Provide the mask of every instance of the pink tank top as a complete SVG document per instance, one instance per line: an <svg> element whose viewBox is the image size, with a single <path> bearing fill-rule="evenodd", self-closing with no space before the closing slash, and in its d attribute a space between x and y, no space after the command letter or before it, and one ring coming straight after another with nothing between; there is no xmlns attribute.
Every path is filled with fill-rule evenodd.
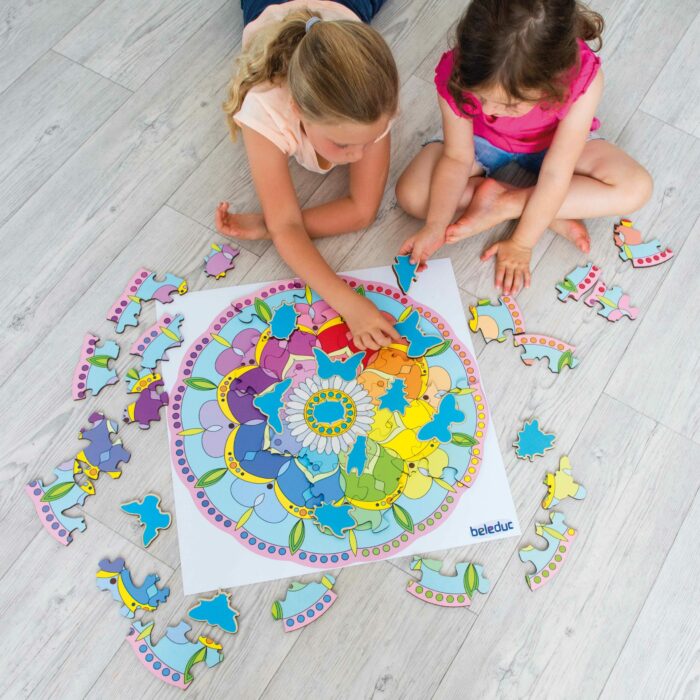
<svg viewBox="0 0 700 700"><path fill-rule="evenodd" d="M474 134L483 138L496 147L512 153L534 153L548 148L551 144L559 122L565 117L572 105L588 88L598 72L600 65L600 59L588 46L585 42L579 39L580 62L572 71L567 98L563 103L552 106L548 106L543 103L537 104L527 114L517 117L490 116L483 113L479 101L472 95L468 93L474 103L473 107L468 102L462 106L473 123ZM454 61L454 49L443 54L435 70L435 82L438 94L446 100L457 116L465 117L447 88ZM600 125L599 119L593 118L590 131L598 129Z"/></svg>

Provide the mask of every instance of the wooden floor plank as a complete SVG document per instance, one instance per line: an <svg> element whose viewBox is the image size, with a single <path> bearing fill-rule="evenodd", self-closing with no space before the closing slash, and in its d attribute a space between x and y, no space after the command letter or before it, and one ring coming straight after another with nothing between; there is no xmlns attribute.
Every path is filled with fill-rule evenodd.
<svg viewBox="0 0 700 700"><path fill-rule="evenodd" d="M53 52L49 51L27 70L0 98L0 122L3 126L0 136L0 151L4 154L0 164L0 224L1 226L130 95L129 91Z"/></svg>
<svg viewBox="0 0 700 700"><path fill-rule="evenodd" d="M681 248L659 291L641 321L640 327L621 358L606 388L606 392L667 426L700 443L700 404L698 397L700 390L700 329L692 320L700 293L700 281L696 272L696 262L700 253L700 219L698 219ZM677 368L682 368L684 381L677 381ZM639 269L634 272L639 276L647 274L649 270Z"/></svg>
<svg viewBox="0 0 700 700"><path fill-rule="evenodd" d="M145 4L137 0L104 0L97 9L75 27L54 47L56 51L86 66L98 73L131 90L135 90L175 53L180 46L210 18L222 5L222 0L157 0Z"/></svg>
<svg viewBox="0 0 700 700"><path fill-rule="evenodd" d="M5 89L71 29L100 4L101 0L67 0L60 2L49 0L12 0L3 4L0 14L0 94Z"/></svg>
<svg viewBox="0 0 700 700"><path fill-rule="evenodd" d="M700 587L697 580L697 573L700 569L700 549L697 545L697 534L700 529L700 492L689 511L620 656L600 697L609 700L622 697L650 697L687 698L696 696L700 681L700 636L698 632L698 611L700 607Z"/></svg>
<svg viewBox="0 0 700 700"><path fill-rule="evenodd" d="M222 92L240 36L240 27L233 22L233 12L228 3L182 46L164 70L157 72L138 94L132 96L0 230L0 243L7 252L4 258L7 271L0 282L0 332L6 340L1 350L0 381L4 381L17 362L25 358L34 339L52 328L57 310L64 311L75 303L114 256L123 249L179 185L223 137L224 127L218 115ZM109 297L118 295L123 282L118 278ZM52 246L44 246L49 230L52 235ZM24 252L29 248L35 252L30 258Z"/></svg>
<svg viewBox="0 0 700 700"><path fill-rule="evenodd" d="M585 502L564 501L557 509L563 511L567 524L579 531L559 575L539 591L529 592L522 576L532 568L513 556L439 687L435 698L467 697L472 698L527 698L596 697L603 687L655 581L700 484L700 472L689 473L687 467L697 446L608 397L602 396L570 457L576 476L589 490ZM540 546L543 542L531 532L525 532L522 542ZM469 677L468 691L464 694L464 678ZM534 484L539 478L538 468L532 478ZM542 511L537 520L545 523Z"/></svg>

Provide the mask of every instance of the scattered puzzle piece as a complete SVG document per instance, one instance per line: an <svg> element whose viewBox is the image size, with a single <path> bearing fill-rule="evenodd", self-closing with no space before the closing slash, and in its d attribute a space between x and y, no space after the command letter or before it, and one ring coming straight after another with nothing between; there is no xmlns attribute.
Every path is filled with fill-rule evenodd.
<svg viewBox="0 0 700 700"><path fill-rule="evenodd" d="M166 683L184 690L188 687L194 678L191 672L194 665L203 661L211 669L223 660L222 646L206 636L199 636L196 642L190 641L186 635L192 629L184 620L173 626L169 626L164 637L154 644L151 637L154 622L145 624L136 619L132 624L127 635L127 641L143 665L155 676Z"/></svg>
<svg viewBox="0 0 700 700"><path fill-rule="evenodd" d="M235 266L234 259L239 255L240 250L225 243L221 245L212 242L210 251L204 260L204 270L206 275L218 279L225 277L227 271L232 270Z"/></svg>
<svg viewBox="0 0 700 700"><path fill-rule="evenodd" d="M614 227L614 242L620 248L619 257L624 261L630 260L634 268L651 267L666 262L674 256L672 250L663 246L657 238L643 243L641 233L632 227L632 221L628 219L621 219L620 223Z"/></svg>
<svg viewBox="0 0 700 700"><path fill-rule="evenodd" d="M226 593L220 592L212 598L199 600L196 605L189 610L188 614L193 619L204 622L211 626L216 626L230 634L235 634L238 630L238 624L236 619L238 615L238 611L231 607L229 597Z"/></svg>
<svg viewBox="0 0 700 700"><path fill-rule="evenodd" d="M407 586L407 591L413 596L431 604L444 607L464 607L469 606L475 592L486 594L490 587L490 582L484 577L482 566L468 562L461 562L456 565L456 574L451 576L440 573L443 561L414 557L411 563L411 569L422 573L420 582L411 579Z"/></svg>
<svg viewBox="0 0 700 700"><path fill-rule="evenodd" d="M170 591L168 587L158 588L157 584L159 577L155 574L149 574L140 586L136 586L131 577L130 572L125 566L124 558L119 557L112 562L107 558L101 560L96 575L97 587L103 591L109 591L115 601L122 603L121 614L126 617L133 618L137 609L152 611L167 600Z"/></svg>
<svg viewBox="0 0 700 700"><path fill-rule="evenodd" d="M519 459L526 459L533 461L535 457L542 457L547 450L552 449L555 441L555 434L547 434L540 430L539 423L537 419L525 422L514 443L516 455Z"/></svg>
<svg viewBox="0 0 700 700"><path fill-rule="evenodd" d="M269 325L272 336L279 339L288 340L296 328L297 320L299 315L293 304L282 304L274 310Z"/></svg>
<svg viewBox="0 0 700 700"><path fill-rule="evenodd" d="M142 357L141 368L153 370L159 361L167 359L166 354L168 350L181 344L183 339L180 333L180 327L184 319L180 313L174 317L166 315L143 333L131 346L130 354Z"/></svg>
<svg viewBox="0 0 700 700"><path fill-rule="evenodd" d="M399 334L408 341L408 347L406 353L409 358L415 358L424 356L429 350L439 345L444 341L438 336L426 336L418 327L420 317L417 311L413 309L405 319L396 323L395 328Z"/></svg>
<svg viewBox="0 0 700 700"><path fill-rule="evenodd" d="M547 487L547 493L542 502L542 508L545 510L557 505L563 500L568 497L578 500L584 499L587 493L586 489L582 485L575 482L572 475L572 468L569 461L568 456L562 456L559 463L559 467L557 471L553 473L547 473L543 482Z"/></svg>
<svg viewBox="0 0 700 700"><path fill-rule="evenodd" d="M129 281L121 295L110 310L107 319L116 323L116 333L122 333L127 326L138 326L138 317L141 311L142 302L155 299L165 304L172 301L172 295L176 292L181 295L187 293L187 285L186 280L168 272L162 281L156 280L156 274L144 268L140 268Z"/></svg>
<svg viewBox="0 0 700 700"><path fill-rule="evenodd" d="M386 409L392 411L396 411L402 416L408 406L409 402L406 396L405 385L405 381L400 378L396 378L391 381L390 386L384 394L379 397L379 410Z"/></svg>
<svg viewBox="0 0 700 700"><path fill-rule="evenodd" d="M160 421L160 409L168 404L169 400L167 392L158 393L158 388L165 386L160 374L153 373L140 378L131 391L138 394L138 398L125 408L122 416L125 423L137 422L141 429L148 429L151 422Z"/></svg>
<svg viewBox="0 0 700 700"><path fill-rule="evenodd" d="M535 360L548 359L548 369L554 373L558 373L565 367L575 368L579 363L578 358L574 357L575 347L557 339L541 335L521 333L523 334L514 335L513 340L515 347L521 347L525 350L521 353L521 360L528 366L533 365Z"/></svg>
<svg viewBox="0 0 700 700"><path fill-rule="evenodd" d="M122 505L121 509L128 514L138 516L141 525L145 528L143 534L143 545L147 548L156 538L161 530L169 528L171 524L171 518L170 514L161 510L160 505L160 498L154 494L148 494L141 501L135 500Z"/></svg>
<svg viewBox="0 0 700 700"><path fill-rule="evenodd" d="M638 309L630 305L630 297L619 287L608 288L604 281L597 283L594 289L584 301L587 306L592 307L598 302L602 307L598 310L598 315L602 316L611 322L615 322L626 316L632 320L636 319L638 314Z"/></svg>
<svg viewBox="0 0 700 700"><path fill-rule="evenodd" d="M576 531L565 524L563 514L557 511L553 511L549 513L551 525L535 523L535 532L546 540L547 546L543 551L531 545L525 547L519 551L520 561L532 563L535 567L535 573L524 576L528 585L533 591L544 585L559 572L562 564L567 555L571 543L576 535Z"/></svg>
<svg viewBox="0 0 700 700"><path fill-rule="evenodd" d="M506 341L505 332L509 331L515 334L523 333L525 330L523 317L519 307L514 298L506 295L498 299L497 305L487 299L479 300L476 306L469 307L472 318L468 321L471 332L481 331L483 338L487 343L493 340L500 342Z"/></svg>
<svg viewBox="0 0 700 700"><path fill-rule="evenodd" d="M559 292L558 297L560 301L565 302L570 298L578 302L582 295L590 290L601 275L601 269L597 266L590 262L583 266L578 266L568 274L562 282L556 284L556 288Z"/></svg>
<svg viewBox="0 0 700 700"><path fill-rule="evenodd" d="M97 395L104 387L118 382L117 372L109 367L109 360L117 360L120 350L119 345L110 339L98 347L99 337L88 333L84 338L78 363L74 372L72 386L72 400L80 400L85 399L87 389L91 392L93 396Z"/></svg>
<svg viewBox="0 0 700 700"><path fill-rule="evenodd" d="M320 582L313 582L306 584L299 582L292 582L289 587L285 599L274 601L272 608L272 615L275 620L283 620L285 632L295 631L309 624L320 617L333 605L337 597L332 588L336 579L327 573Z"/></svg>
<svg viewBox="0 0 700 700"><path fill-rule="evenodd" d="M79 439L83 439L89 442L89 446L79 451L76 456L75 473L83 473L91 480L97 479L100 473L106 473L112 478L119 478L121 474L120 462L129 462L131 454L124 448L121 438L112 439L118 431L118 424L99 412L94 412L88 417L91 427L82 429L78 435Z"/></svg>
<svg viewBox="0 0 700 700"><path fill-rule="evenodd" d="M458 423L464 420L465 414L457 408L455 395L451 394L446 394L441 400L437 411L430 421L421 427L417 436L419 440L427 441L435 439L443 443L449 443L452 438L452 434L449 428L452 423Z"/></svg>
<svg viewBox="0 0 700 700"><path fill-rule="evenodd" d="M417 280L416 271L419 263L413 264L410 261L411 256L410 255L400 255L395 257L395 261L392 265L392 269L396 278L398 286L404 294L408 293L411 283Z"/></svg>
<svg viewBox="0 0 700 700"><path fill-rule="evenodd" d="M32 481L25 486L25 490L32 502L42 525L56 541L65 546L73 542L72 531L77 530L82 533L86 528L84 517L68 517L63 512L77 505L83 505L86 497L91 494L83 488L75 481L73 464L75 460L71 459L54 468L55 480L46 486L41 480Z"/></svg>

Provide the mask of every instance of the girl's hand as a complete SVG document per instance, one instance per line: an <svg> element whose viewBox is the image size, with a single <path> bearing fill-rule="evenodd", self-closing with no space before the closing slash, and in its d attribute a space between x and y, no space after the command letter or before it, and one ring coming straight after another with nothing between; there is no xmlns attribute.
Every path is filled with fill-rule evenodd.
<svg viewBox="0 0 700 700"><path fill-rule="evenodd" d="M495 286L505 294L516 294L523 288L530 287L530 269L531 249L516 242L512 238L499 241L485 250L481 257L484 262L496 254Z"/></svg>
<svg viewBox="0 0 700 700"><path fill-rule="evenodd" d="M431 225L426 225L416 233L405 240L399 251L399 255L411 254L410 262L413 264L419 263L417 271L420 272L427 268L426 260L445 243L445 231L444 227Z"/></svg>
<svg viewBox="0 0 700 700"><path fill-rule="evenodd" d="M269 236L262 214L245 213L241 214L233 214L228 211L229 202L220 202L215 214L215 221L217 230L223 235L235 238L248 240L267 239Z"/></svg>
<svg viewBox="0 0 700 700"><path fill-rule="evenodd" d="M392 342L398 342L402 339L389 319L383 315L373 303L364 297L352 291L353 298L348 305L339 310L347 324L353 337L353 341L359 350L377 350L388 345Z"/></svg>

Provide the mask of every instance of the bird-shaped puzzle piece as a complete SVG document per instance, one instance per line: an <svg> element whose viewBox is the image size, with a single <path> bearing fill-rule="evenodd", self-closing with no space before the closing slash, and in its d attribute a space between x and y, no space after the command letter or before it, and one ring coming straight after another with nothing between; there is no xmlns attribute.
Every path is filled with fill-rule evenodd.
<svg viewBox="0 0 700 700"><path fill-rule="evenodd" d="M147 494L141 501L136 500L125 503L121 505L121 510L128 514L138 516L141 525L145 527L142 537L144 547L148 547L156 538L161 530L166 529L171 526L171 518L170 514L161 510L160 505L160 498L154 494Z"/></svg>
<svg viewBox="0 0 700 700"><path fill-rule="evenodd" d="M274 385L255 397L252 404L268 418L268 424L277 433L282 433L282 425L280 416L280 412L283 406L283 399L285 392L290 388L293 378L290 377Z"/></svg>
<svg viewBox="0 0 700 700"><path fill-rule="evenodd" d="M476 592L484 594L489 591L490 583L484 576L482 566L468 562L461 562L456 565L456 574L450 576L440 573L442 566L442 561L418 557L414 557L410 565L412 570L421 572L421 582L411 579L407 586L407 591L413 596L431 604L444 607L464 607L469 606Z"/></svg>
<svg viewBox="0 0 700 700"><path fill-rule="evenodd" d="M130 349L130 354L142 357L141 368L152 370L155 369L159 361L166 359L166 354L169 349L180 346L183 339L180 333L180 327L184 319L183 314L178 314L173 317L167 314L143 333L133 344Z"/></svg>
<svg viewBox="0 0 700 700"><path fill-rule="evenodd" d="M412 264L410 261L411 255L400 255L395 257L395 261L392 265L392 269L396 278L398 286L404 294L408 293L411 283L417 280L416 273L418 263Z"/></svg>
<svg viewBox="0 0 700 700"><path fill-rule="evenodd" d="M534 365L535 360L546 359L548 363L548 369L554 373L558 373L565 367L574 368L579 364L579 360L574 355L575 347L565 342L548 336L524 333L513 336L514 346L523 348L520 359L528 366Z"/></svg>
<svg viewBox="0 0 700 700"><path fill-rule="evenodd" d="M100 560L96 578L97 587L101 590L110 592L114 600L122 603L121 614L126 617L133 619L137 610L153 611L168 598L170 591L168 587L159 588L157 584L159 577L155 574L148 574L139 587L134 582L122 556L112 561L107 558Z"/></svg>
<svg viewBox="0 0 700 700"><path fill-rule="evenodd" d="M200 600L189 610L188 615L193 619L204 622L211 626L216 626L230 634L235 634L238 630L238 624L236 619L238 615L238 611L231 607L229 596L223 592L218 592L213 598Z"/></svg>
<svg viewBox="0 0 700 700"><path fill-rule="evenodd" d="M332 589L335 582L334 576L326 574L320 582L303 583L296 581L290 584L285 598L274 602L272 606L272 615L275 620L282 620L285 632L295 631L311 623L327 612L338 597Z"/></svg>
<svg viewBox="0 0 700 700"><path fill-rule="evenodd" d="M601 269L597 266L590 262L583 266L578 266L567 275L563 281L555 285L558 292L558 297L560 301L565 302L570 298L578 302L582 295L591 289L601 274Z"/></svg>
<svg viewBox="0 0 700 700"><path fill-rule="evenodd" d="M172 295L176 292L180 295L187 293L187 284L186 280L171 273L167 273L162 281L156 279L156 274L144 268L139 268L127 284L122 293L108 313L107 319L116 323L116 333L122 333L126 327L138 325L138 319L143 301L157 300L164 304L174 301Z"/></svg>
<svg viewBox="0 0 700 700"><path fill-rule="evenodd" d="M98 347L99 337L88 333L84 338L78 363L74 372L72 384L72 400L81 400L86 398L86 391L90 391L93 396L97 395L105 386L112 385L118 381L117 371L109 367L110 360L116 360L120 351L119 345L114 341L108 340Z"/></svg>
<svg viewBox="0 0 700 700"><path fill-rule="evenodd" d="M74 460L70 459L54 469L55 480L46 486L41 480L34 480L25 486L25 491L33 503L38 516L42 525L56 541L65 546L69 545L74 540L71 533L75 530L82 532L86 529L85 518L65 515L64 512L77 505L82 506L87 496L91 494L75 481L74 468Z"/></svg>
<svg viewBox="0 0 700 700"><path fill-rule="evenodd" d="M650 267L669 261L673 256L673 250L662 245L658 239L643 242L641 233L632 227L633 222L628 219L622 219L614 228L614 242L620 249L619 256L622 261L631 261L634 268Z"/></svg>
<svg viewBox="0 0 700 700"><path fill-rule="evenodd" d="M576 535L576 531L565 524L563 514L557 511L549 511L551 525L539 523L535 524L536 534L544 538L547 544L546 548L542 550L530 545L525 547L519 551L520 561L532 563L535 567L535 573L526 575L526 582L533 591L544 585L559 572L564 561L567 556L570 545Z"/></svg>
<svg viewBox="0 0 700 700"><path fill-rule="evenodd" d="M204 270L206 275L218 279L225 277L227 271L232 270L235 266L234 259L239 255L240 250L225 243L220 245L216 243L211 243L211 250L204 259Z"/></svg>
<svg viewBox="0 0 700 700"><path fill-rule="evenodd" d="M479 300L476 306L469 307L472 317L469 321L470 330L475 333L480 330L486 343L496 340L502 343L506 338L505 334L508 330L514 334L523 333L525 329L522 313L514 298L506 295L498 298L498 303L495 304L488 299Z"/></svg>
<svg viewBox="0 0 700 700"><path fill-rule="evenodd" d="M203 661L211 669L223 660L222 646L206 636L199 636L194 643L186 636L192 627L183 620L176 625L168 627L165 636L154 644L151 637L154 622L144 623L135 619L127 634L127 641L142 664L157 678L167 684L185 690L194 679L191 670L197 664Z"/></svg>
<svg viewBox="0 0 700 700"><path fill-rule="evenodd" d="M409 404L406 394L406 387L404 379L400 378L394 378L391 382L385 393L379 397L379 410L386 409L391 411L395 411L402 415L405 411Z"/></svg>
<svg viewBox="0 0 700 700"><path fill-rule="evenodd" d="M513 444L516 449L516 456L520 459L526 459L533 461L535 457L542 457L547 450L552 449L555 441L555 435L545 433L540 429L538 418L524 423L522 428L519 432L516 440Z"/></svg>
<svg viewBox="0 0 700 700"><path fill-rule="evenodd" d="M584 499L587 493L585 487L574 481L572 474L572 468L568 456L565 455L560 458L559 466L556 472L552 473L546 473L543 483L547 488L547 493L542 501L542 508L546 510L557 505L564 499L569 497L579 500Z"/></svg>
<svg viewBox="0 0 700 700"><path fill-rule="evenodd" d="M396 323L395 328L399 334L408 341L408 347L406 353L409 358L415 358L424 356L430 350L443 342L439 336L428 336L422 333L418 326L420 317L417 311L413 309L405 319Z"/></svg>
<svg viewBox="0 0 700 700"><path fill-rule="evenodd" d="M608 288L604 281L600 281L596 285L593 291L586 298L584 302L587 306L592 307L599 302L600 307L597 314L611 322L615 322L626 316L631 320L637 319L638 313L638 309L631 306L629 295L623 292L620 287L616 287Z"/></svg>

